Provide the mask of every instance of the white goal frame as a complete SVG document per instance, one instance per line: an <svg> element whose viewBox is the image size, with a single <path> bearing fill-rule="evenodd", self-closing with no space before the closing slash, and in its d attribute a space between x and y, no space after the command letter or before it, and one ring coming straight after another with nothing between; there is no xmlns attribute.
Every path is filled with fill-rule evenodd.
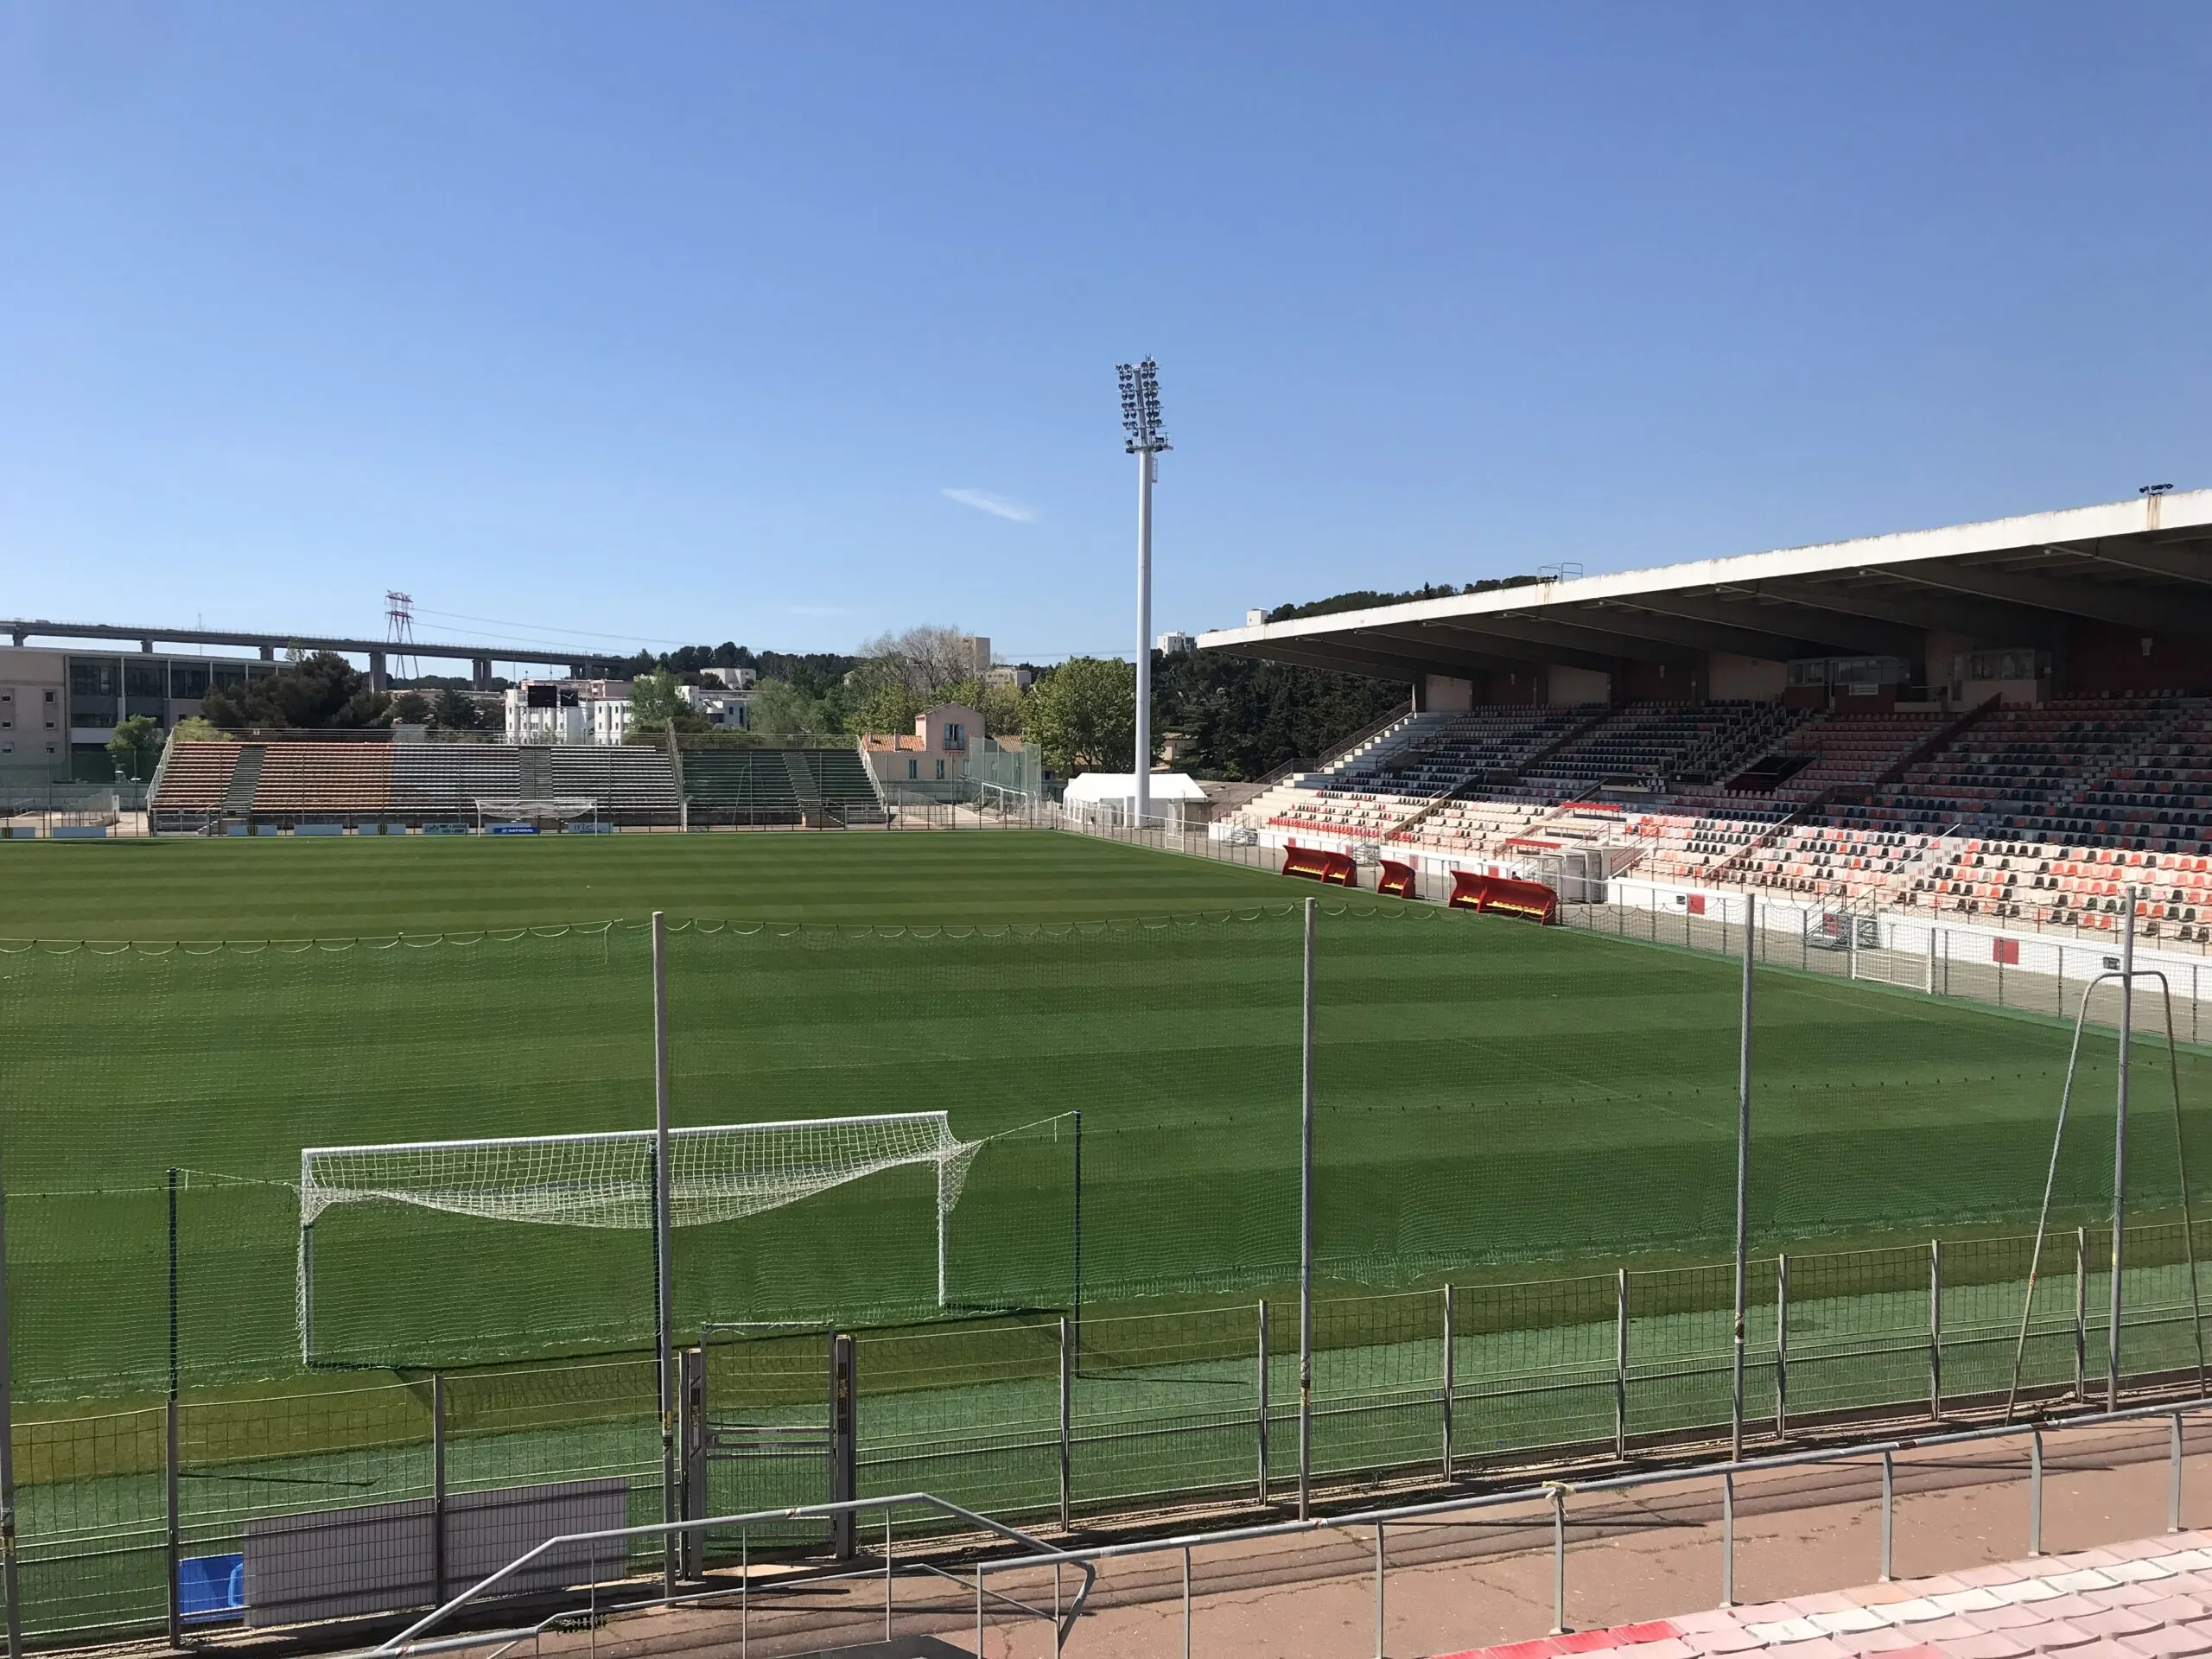
<svg viewBox="0 0 2212 1659"><path fill-rule="evenodd" d="M486 818L500 822L524 822L543 817L571 822L588 817L596 819L601 810L601 798L594 796L550 796L543 797L471 797L480 830Z"/></svg>
<svg viewBox="0 0 2212 1659"><path fill-rule="evenodd" d="M655 1129L302 1147L301 1156L297 1313L302 1363L314 1363L314 1238L316 1221L328 1210L355 1203L387 1203L493 1220L607 1230L658 1229ZM668 1228L750 1217L894 1168L930 1163L937 1176L937 1294L940 1308L949 1303L948 1228L969 1166L983 1142L958 1141L944 1110L671 1128ZM776 1137L799 1141L801 1158L787 1165L751 1165L743 1154L717 1162L715 1152L759 1145ZM848 1152L834 1145L842 1137L863 1143ZM810 1135L829 1142L807 1153ZM879 1138L873 1149L864 1143L870 1130Z"/></svg>

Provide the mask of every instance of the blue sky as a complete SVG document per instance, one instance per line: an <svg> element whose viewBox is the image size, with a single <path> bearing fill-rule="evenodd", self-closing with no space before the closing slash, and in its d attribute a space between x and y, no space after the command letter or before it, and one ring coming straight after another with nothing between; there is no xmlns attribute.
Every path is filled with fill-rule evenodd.
<svg viewBox="0 0 2212 1659"><path fill-rule="evenodd" d="M880 630L928 620L986 632L1016 657L1129 648L1135 465L1120 453L1114 364L1156 354L1171 434L1159 494L1157 626L1230 626L1251 605L1582 563L1592 572L2131 496L2143 482L2211 482L2211 135L2201 91L2212 7L2178 6L626 5L0 0L0 613L380 633L384 589L412 591L427 634L844 649Z"/></svg>

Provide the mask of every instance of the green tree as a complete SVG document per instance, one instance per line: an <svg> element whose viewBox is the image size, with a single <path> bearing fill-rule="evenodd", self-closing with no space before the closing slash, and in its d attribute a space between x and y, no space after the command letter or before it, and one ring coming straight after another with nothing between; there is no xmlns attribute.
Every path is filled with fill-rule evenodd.
<svg viewBox="0 0 2212 1659"><path fill-rule="evenodd" d="M211 688L202 702L203 714L215 724L231 730L251 728L308 729L338 728L358 728L385 723L391 702L390 695L372 690L368 677L335 653L316 652L301 658L274 674L251 679L242 686Z"/></svg>
<svg viewBox="0 0 2212 1659"><path fill-rule="evenodd" d="M1077 658L1065 663L1034 684L1026 701L1025 732L1039 744L1047 766L1065 776L1087 771L1129 772L1135 743L1135 664L1117 660Z"/></svg>
<svg viewBox="0 0 2212 1659"><path fill-rule="evenodd" d="M1154 693L1156 728L1182 732L1191 740L1188 766L1200 775L1249 781L1291 761L1315 759L1344 738L1408 706L1408 687L1399 682L1205 652L1154 658Z"/></svg>
<svg viewBox="0 0 2212 1659"><path fill-rule="evenodd" d="M678 733L697 733L713 729L710 721L690 709L679 696L681 683L676 671L665 668L636 677L632 683L630 734L645 737L673 730Z"/></svg>
<svg viewBox="0 0 2212 1659"><path fill-rule="evenodd" d="M985 729L992 737L1018 735L1024 734L1027 697L1024 689L1010 683L987 683L981 687L976 705L985 717Z"/></svg>
<svg viewBox="0 0 2212 1659"><path fill-rule="evenodd" d="M393 698L388 711L392 724L423 725L429 723L432 712L431 704L417 692L405 690Z"/></svg>
<svg viewBox="0 0 2212 1659"><path fill-rule="evenodd" d="M820 696L811 695L802 686L790 680L765 678L758 682L746 705L749 731L760 737L785 737L835 734L843 728L842 715L832 710Z"/></svg>
<svg viewBox="0 0 2212 1659"><path fill-rule="evenodd" d="M896 734L911 733L919 715L932 703L944 699L928 696L902 680L871 672L873 664L860 670L860 683L852 689L857 698L845 715L846 728L856 734Z"/></svg>
<svg viewBox="0 0 2212 1659"><path fill-rule="evenodd" d="M117 725L106 746L120 775L142 781L149 777L163 746L163 735L156 720L143 715L130 716Z"/></svg>
<svg viewBox="0 0 2212 1659"><path fill-rule="evenodd" d="M683 709L676 674L666 668L633 679L631 693L631 724L632 728L662 729Z"/></svg>
<svg viewBox="0 0 2212 1659"><path fill-rule="evenodd" d="M171 742L233 741L229 734L200 715L191 715L178 721L169 734Z"/></svg>
<svg viewBox="0 0 2212 1659"><path fill-rule="evenodd" d="M486 724L485 711L476 701L457 689L447 688L440 691L431 709L432 721L441 730L459 731L479 729Z"/></svg>

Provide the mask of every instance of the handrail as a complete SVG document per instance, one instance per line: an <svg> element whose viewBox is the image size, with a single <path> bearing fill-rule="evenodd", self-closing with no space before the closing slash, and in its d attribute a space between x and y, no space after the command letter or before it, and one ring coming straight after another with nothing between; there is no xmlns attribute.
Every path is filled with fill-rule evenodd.
<svg viewBox="0 0 2212 1659"><path fill-rule="evenodd" d="M1503 1491L1264 1525L1059 1550L1047 1547L1033 1555L992 1561L987 1570L993 1573L1051 1565L1068 1566L1211 1544L1250 1541L1421 1519L1470 1510L1548 1501L1554 1491L1569 1497L1635 1489L1640 1486L1708 1479L1995 1439L2024 1436L2041 1431L2095 1427L2212 1408L2212 1394L2094 1414L2015 1421L1969 1429L1895 1438L1579 1480L1548 1480Z"/></svg>
<svg viewBox="0 0 2212 1659"><path fill-rule="evenodd" d="M670 1522L660 1522L556 1535L544 1541L367 1652L380 1656L402 1656L437 1651L529 1636L531 1630L492 1631L425 1643L416 1640L450 1616L552 1550L564 1546L678 1535L782 1521L831 1517L866 1510L913 1507L931 1510L1011 1541L1034 1552L1050 1552L1051 1547L1029 1534L926 1492L911 1492ZM1071 1561L1083 1574L1083 1586L1061 1618L1060 1642L1087 1601L1096 1574L1086 1562ZM634 1605L659 1605L671 1599L664 1595L645 1599Z"/></svg>

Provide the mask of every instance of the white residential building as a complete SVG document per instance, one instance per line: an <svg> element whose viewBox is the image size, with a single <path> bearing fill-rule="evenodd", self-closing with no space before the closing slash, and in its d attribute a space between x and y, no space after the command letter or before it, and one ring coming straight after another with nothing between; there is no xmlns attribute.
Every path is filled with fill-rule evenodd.
<svg viewBox="0 0 2212 1659"><path fill-rule="evenodd" d="M512 744L559 743L616 745L625 741L630 724L630 682L613 680L524 680L505 693L505 738Z"/></svg>
<svg viewBox="0 0 2212 1659"><path fill-rule="evenodd" d="M677 695L689 710L703 717L718 728L745 729L749 726L747 709L749 696L745 690L726 690L715 685L679 686ZM729 676L746 676L748 683L756 677L750 670L715 671Z"/></svg>

